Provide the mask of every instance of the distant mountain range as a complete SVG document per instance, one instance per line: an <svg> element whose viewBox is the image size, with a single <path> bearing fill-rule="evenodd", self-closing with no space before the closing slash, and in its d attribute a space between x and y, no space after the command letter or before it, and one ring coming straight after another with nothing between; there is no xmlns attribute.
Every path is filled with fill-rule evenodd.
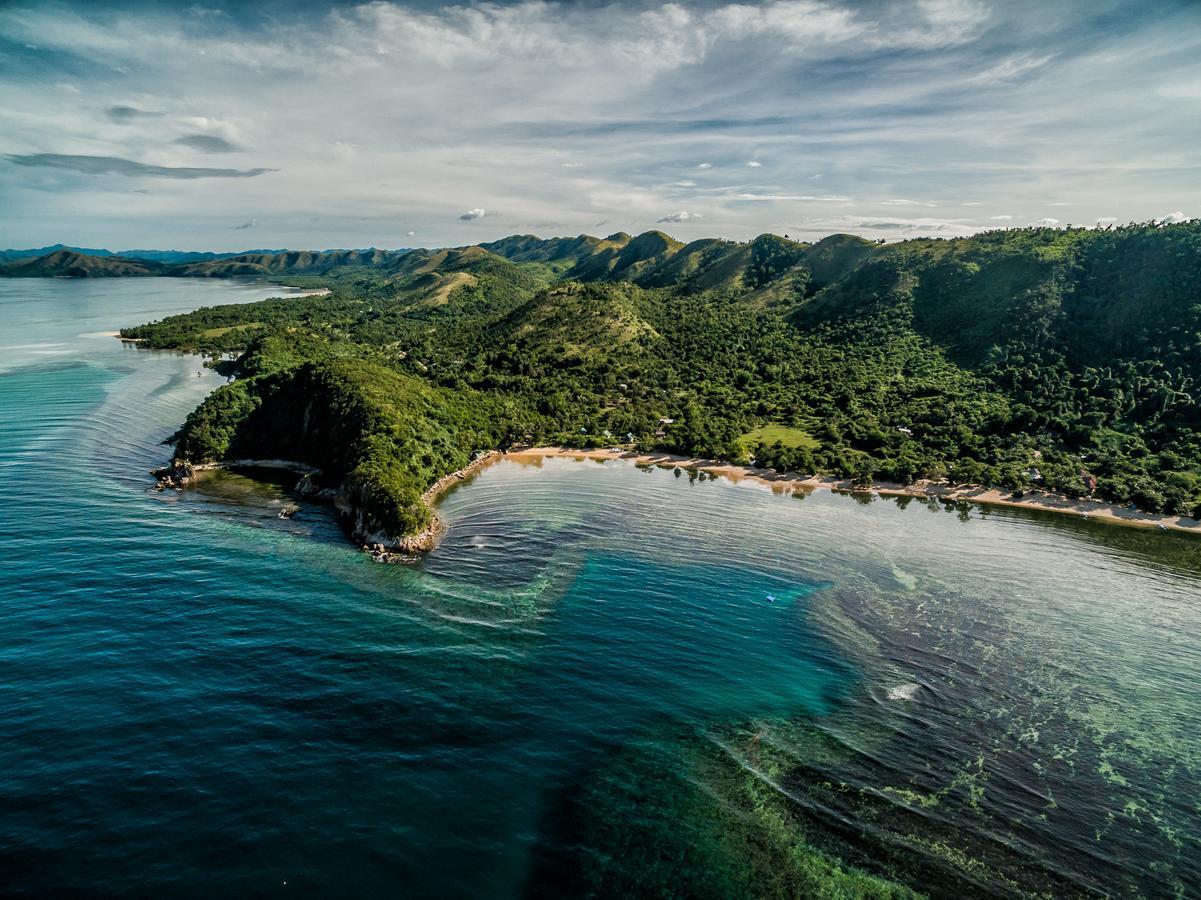
<svg viewBox="0 0 1201 900"><path fill-rule="evenodd" d="M71 247L60 243L54 245L32 249L8 249L0 250L0 261L5 261L21 259L29 259L47 255L60 250L67 250L91 256L105 257L114 255L111 251L104 249Z"/></svg>
<svg viewBox="0 0 1201 900"><path fill-rule="evenodd" d="M175 251L89 251L60 246L39 251L4 251L30 254L0 262L0 277L34 277L57 276L90 277L137 276L223 277L337 276L359 271L419 281L409 286L443 290L462 282L468 265L503 261L544 267L552 275L580 281L629 281L644 287L678 286L700 291L728 287L755 290L772 282L774 292L793 287L791 278L777 284L774 276L796 265L807 252L807 272L824 281L832 280L874 246L872 242L849 235L833 236L809 251L806 246L767 234L749 243L710 238L684 244L657 230L634 236L620 232L601 238L585 235L572 238L542 239L532 235L516 235L480 245L449 249L283 251L261 250L222 254Z"/></svg>
<svg viewBox="0 0 1201 900"><path fill-rule="evenodd" d="M113 271L110 267L93 266L90 260L115 258L147 264L152 263L170 267L184 264L220 262L226 260L247 260L251 266L263 265L263 257L285 256L289 251L281 249L258 249L222 252L140 249L113 251L107 249L85 248L57 244L40 248L0 250L0 276L31 276L66 275L89 276L156 274L162 275L193 274L159 270L147 271ZM378 251L371 248L356 250L333 250L319 251L317 255L330 256L332 266L339 264L335 260L348 258L346 254L357 254L362 258L379 253L401 253L405 251ZM56 271L65 266L78 271ZM11 267L6 264L19 262L25 264ZM242 272L221 272L221 274L247 274ZM28 264L41 260L36 266ZM64 258L63 253L72 254Z"/></svg>

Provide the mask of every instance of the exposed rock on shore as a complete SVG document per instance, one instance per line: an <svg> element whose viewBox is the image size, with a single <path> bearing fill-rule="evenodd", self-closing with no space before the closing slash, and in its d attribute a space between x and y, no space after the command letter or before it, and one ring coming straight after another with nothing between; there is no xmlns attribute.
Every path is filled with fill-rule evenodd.
<svg viewBox="0 0 1201 900"><path fill-rule="evenodd" d="M168 466L153 470L149 473L156 479L155 491L161 491L167 489L180 489L195 481L197 474L197 470L195 465L185 460L173 459Z"/></svg>
<svg viewBox="0 0 1201 900"><path fill-rule="evenodd" d="M301 497L332 502L351 538L378 562L413 562L423 553L435 548L446 531L447 525L431 510L429 525L417 532L406 535L388 534L373 521L369 499L360 488L343 484L337 488L323 487L320 482L321 471L304 463L275 459L266 460L244 459L198 463L176 458L169 465L150 472L156 479L155 490L181 489L196 482L206 472L218 469L247 468L285 468L301 473L294 490ZM503 455L498 450L479 451L470 464L460 470L443 476L423 492L419 501L430 508L443 492L464 480ZM300 508L293 503L280 510L280 518L289 518Z"/></svg>
<svg viewBox="0 0 1201 900"><path fill-rule="evenodd" d="M502 456L499 450L480 451L468 466L442 477L422 493L421 501L431 508L431 520L427 527L413 534L401 536L391 536L370 528L362 504L356 504L348 491L339 490L335 505L339 512L351 525L351 534L377 562L414 562L423 553L434 549L448 528L432 509L433 504L442 493L464 480Z"/></svg>

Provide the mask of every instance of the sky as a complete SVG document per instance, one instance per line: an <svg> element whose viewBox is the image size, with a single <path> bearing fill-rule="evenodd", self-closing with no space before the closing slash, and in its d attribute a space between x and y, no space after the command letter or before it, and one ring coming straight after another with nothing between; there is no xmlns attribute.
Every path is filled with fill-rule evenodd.
<svg viewBox="0 0 1201 900"><path fill-rule="evenodd" d="M767 231L807 240L842 231L891 240L921 235L952 236L992 228L1180 219L1201 216L1201 2L1197 0L859 0L770 0L764 3L377 2L137 3L0 0L0 246L22 248L61 242L84 247L206 249L461 246L520 232L549 236L663 230L683 240L713 236L742 240Z"/></svg>

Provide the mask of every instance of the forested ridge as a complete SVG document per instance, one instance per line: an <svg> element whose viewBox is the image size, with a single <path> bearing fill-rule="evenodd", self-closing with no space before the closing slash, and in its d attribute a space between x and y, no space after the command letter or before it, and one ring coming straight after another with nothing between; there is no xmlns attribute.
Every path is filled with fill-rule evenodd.
<svg viewBox="0 0 1201 900"><path fill-rule="evenodd" d="M210 308L122 331L150 346L204 351L237 380L213 393L180 431L178 455L195 460L293 450L372 499L380 526L407 532L426 522L420 492L479 450L516 443L627 444L851 479L859 485L932 479L1022 491L1036 486L1074 497L1090 495L1156 512L1201 515L1201 222L1094 229L1012 229L955 239L921 239L883 245L842 234L808 245L768 234L749 242L705 240L682 244L659 232L545 240L525 235L474 247L341 257L319 274L315 255L291 254L294 274L331 287L331 294ZM252 263L235 258L192 264L239 268Z"/></svg>

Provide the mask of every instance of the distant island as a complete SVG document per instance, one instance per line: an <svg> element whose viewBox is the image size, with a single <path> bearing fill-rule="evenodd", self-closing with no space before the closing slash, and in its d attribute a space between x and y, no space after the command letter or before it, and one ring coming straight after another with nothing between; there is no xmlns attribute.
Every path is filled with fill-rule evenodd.
<svg viewBox="0 0 1201 900"><path fill-rule="evenodd" d="M533 445L654 451L839 479L862 491L878 482L983 487L1016 498L1031 490L1070 499L1088 498L1173 517L1201 516L1201 222L1084 229L1029 228L884 244L840 234L809 244L767 234L745 243L710 238L683 244L660 232L546 239L525 235L473 246L436 250L261 253L179 262L84 254L64 249L0 266L1 275L259 276L330 288L329 294L202 309L120 332L145 346L201 352L232 379L192 413L176 436L174 478L188 478L189 467L236 459L288 458L316 468L359 541L391 547L422 546L434 523L426 490L488 450Z"/></svg>

